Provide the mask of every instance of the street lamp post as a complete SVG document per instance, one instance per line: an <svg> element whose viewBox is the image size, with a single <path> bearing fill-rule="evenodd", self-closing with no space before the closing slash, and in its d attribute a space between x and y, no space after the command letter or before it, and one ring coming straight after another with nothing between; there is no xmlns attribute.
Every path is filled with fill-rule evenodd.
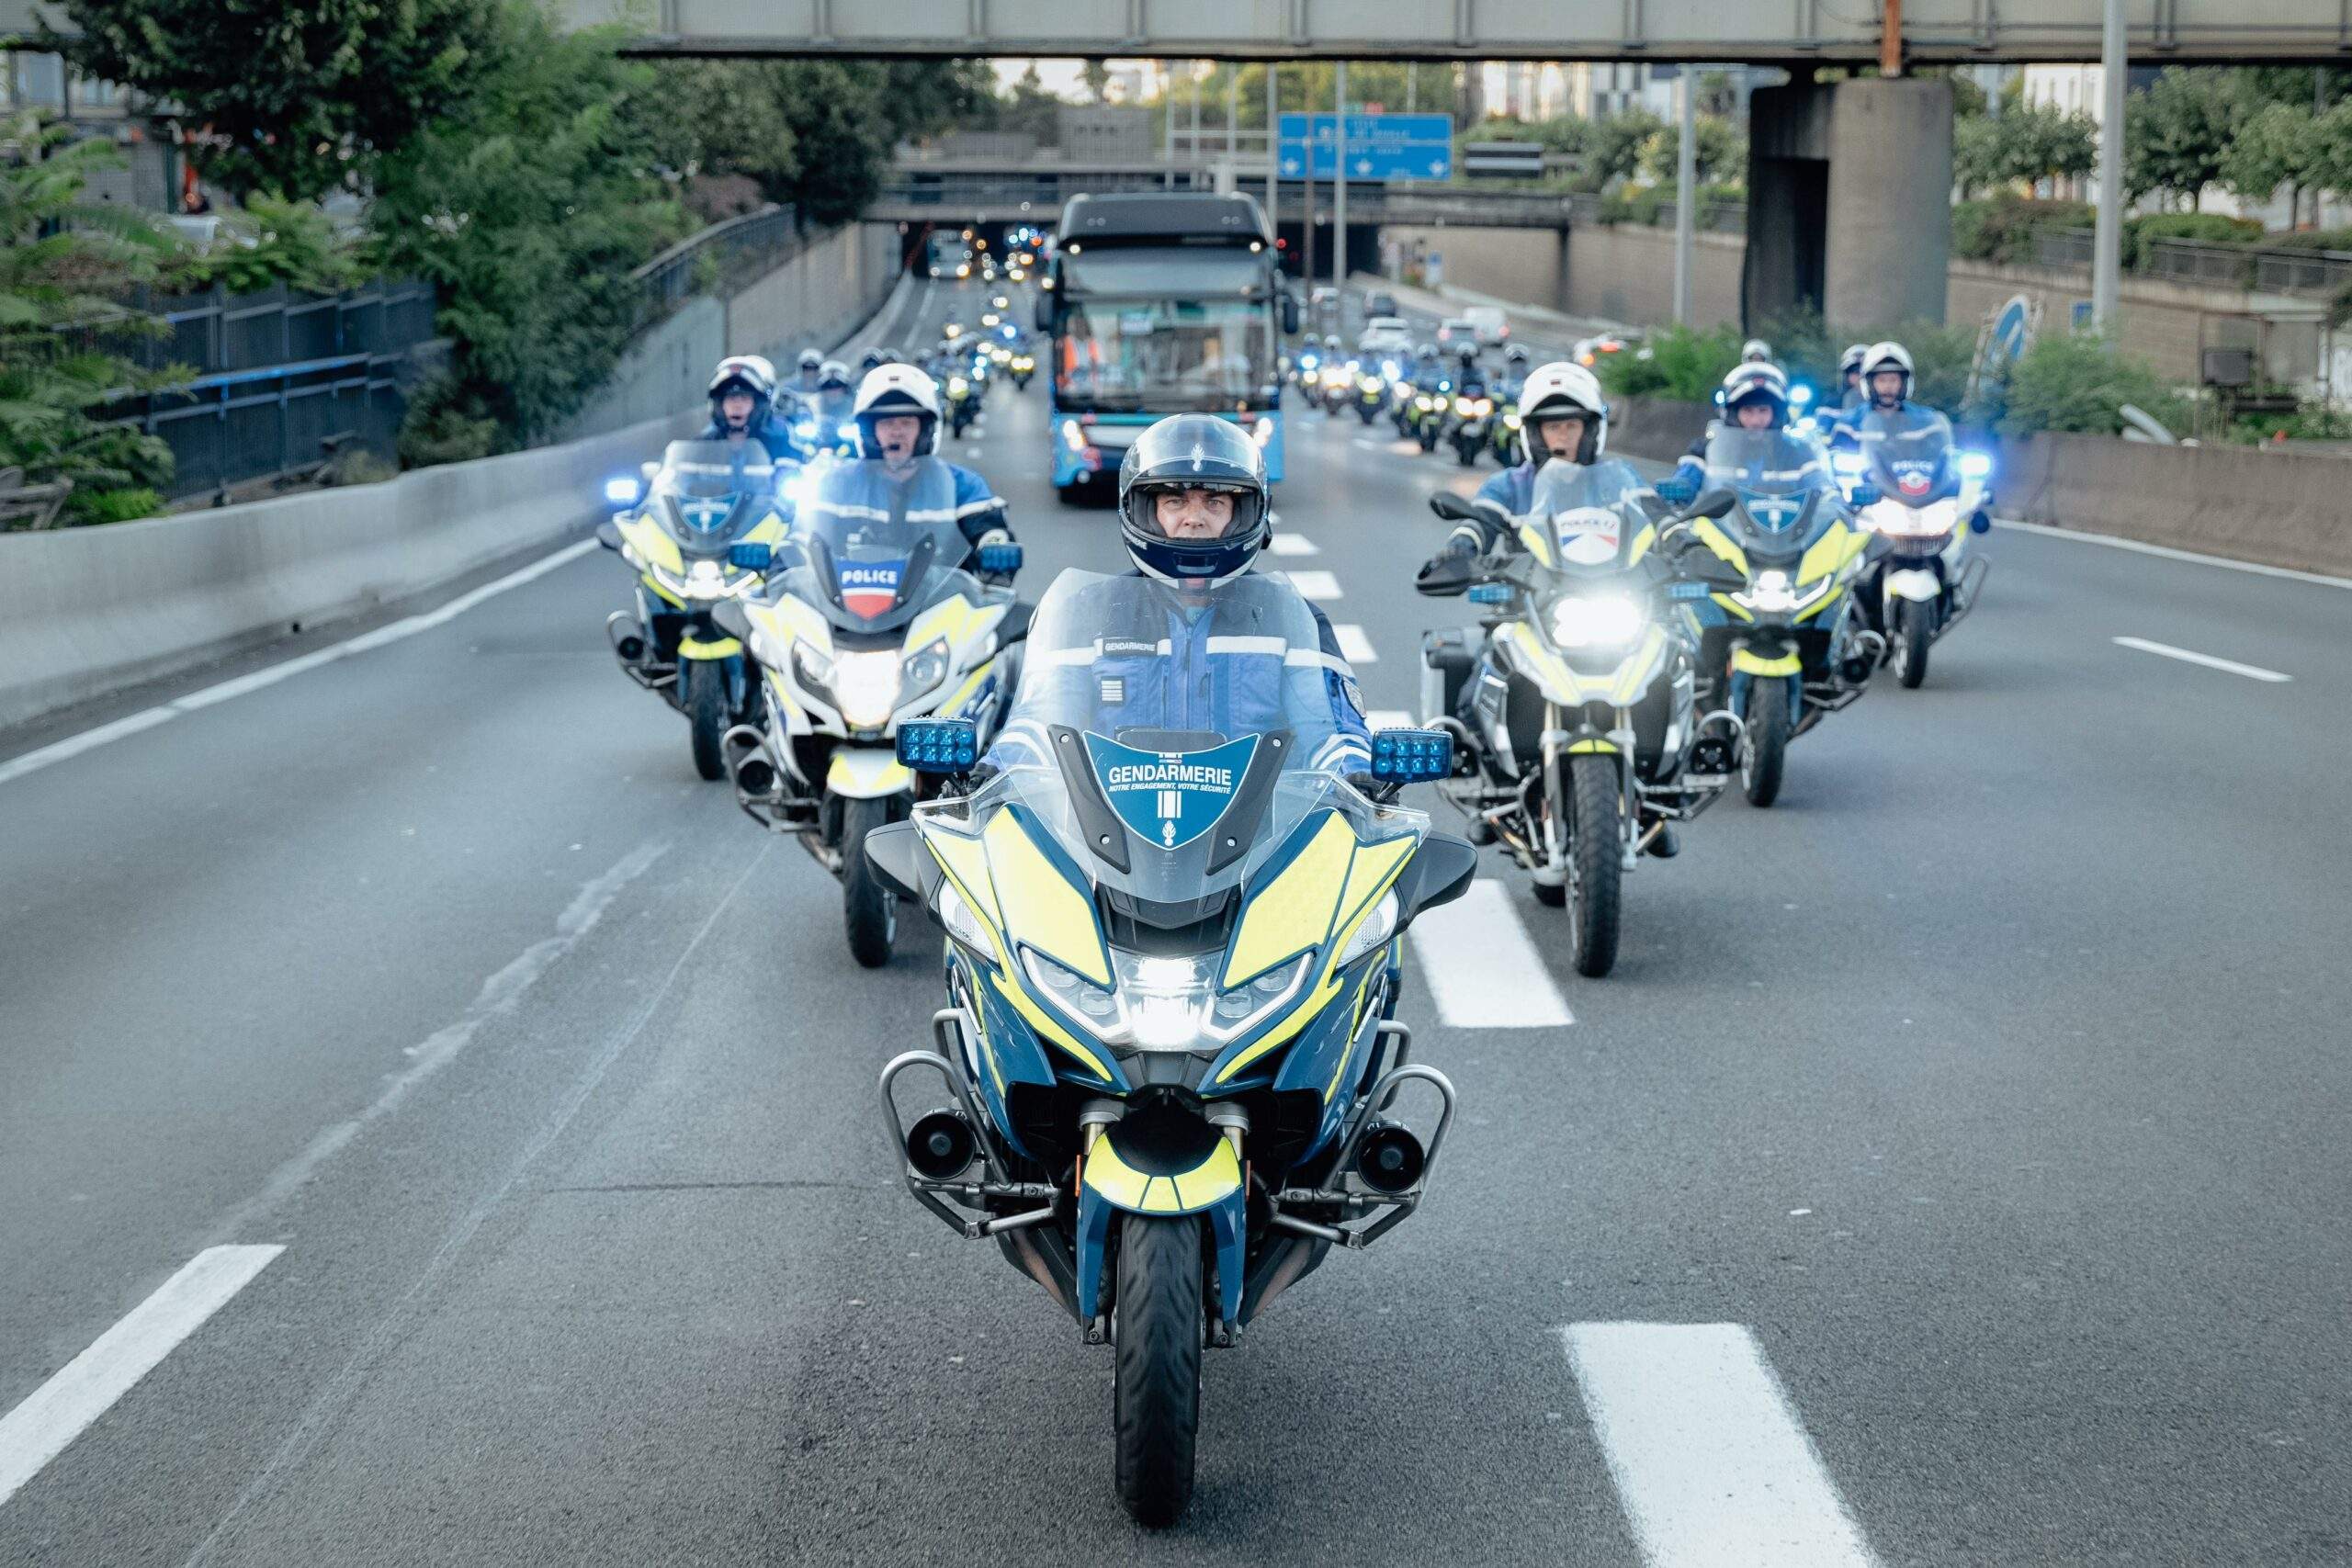
<svg viewBox="0 0 2352 1568"><path fill-rule="evenodd" d="M2104 0L2102 51L2103 122L2100 134L2098 205L2096 213L2093 272L2093 322L2100 331L2112 329L2120 294L2123 147L2127 73L2127 41L2121 0Z"/></svg>
<svg viewBox="0 0 2352 1568"><path fill-rule="evenodd" d="M1332 250L1332 272L1336 310L1338 295L1344 289L1347 265L1347 159L1348 155L1347 118L1347 62L1343 60L1335 63L1335 102L1337 124L1335 133L1334 237Z"/></svg>

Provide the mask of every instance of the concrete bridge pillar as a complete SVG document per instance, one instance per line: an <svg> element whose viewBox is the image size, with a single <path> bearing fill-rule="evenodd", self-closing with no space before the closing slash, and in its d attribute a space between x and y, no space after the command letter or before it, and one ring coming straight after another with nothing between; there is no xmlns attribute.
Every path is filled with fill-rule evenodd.
<svg viewBox="0 0 2352 1568"><path fill-rule="evenodd" d="M1858 330L1917 320L1943 321L1948 285L1952 108L1950 85L1940 81L1866 79L1826 85L1802 84L1756 93L1752 107L1747 250L1742 303L1751 331L1794 309L1817 308L1834 330Z"/></svg>

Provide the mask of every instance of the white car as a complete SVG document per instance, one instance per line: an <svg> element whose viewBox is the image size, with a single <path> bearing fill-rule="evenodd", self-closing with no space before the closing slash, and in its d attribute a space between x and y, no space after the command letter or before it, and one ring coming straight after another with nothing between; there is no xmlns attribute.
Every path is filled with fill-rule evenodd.
<svg viewBox="0 0 2352 1568"><path fill-rule="evenodd" d="M1510 330L1504 310L1496 306L1473 306L1465 308L1463 319L1473 326L1478 344L1487 346L1499 345L1509 341Z"/></svg>
<svg viewBox="0 0 2352 1568"><path fill-rule="evenodd" d="M1379 316L1368 320L1357 344L1358 354L1409 353L1413 344L1410 327L1401 317Z"/></svg>
<svg viewBox="0 0 2352 1568"><path fill-rule="evenodd" d="M1449 347L1463 342L1477 343L1482 341L1476 323L1467 317L1448 319L1442 322L1437 334L1437 342L1442 346Z"/></svg>

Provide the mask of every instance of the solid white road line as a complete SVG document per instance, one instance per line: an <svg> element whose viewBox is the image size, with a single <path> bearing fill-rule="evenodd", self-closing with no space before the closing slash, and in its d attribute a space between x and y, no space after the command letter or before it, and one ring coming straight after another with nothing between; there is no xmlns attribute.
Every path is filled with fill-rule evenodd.
<svg viewBox="0 0 2352 1568"><path fill-rule="evenodd" d="M1351 623L1334 625L1333 630L1344 658L1353 666L1377 662L1378 656L1362 626Z"/></svg>
<svg viewBox="0 0 2352 1568"><path fill-rule="evenodd" d="M1586 1408L1634 1534L1651 1568L1870 1568L1877 1561L1846 1509L1754 1336L1740 1324L1584 1323L1562 1330Z"/></svg>
<svg viewBox="0 0 2352 1568"><path fill-rule="evenodd" d="M153 1293L0 1420L0 1505L4 1503L285 1249L271 1246L216 1246L198 1254Z"/></svg>
<svg viewBox="0 0 2352 1568"><path fill-rule="evenodd" d="M1271 536L1270 546L1272 553L1278 557L1310 557L1319 554L1319 548L1312 541L1295 532L1279 531Z"/></svg>
<svg viewBox="0 0 2352 1568"><path fill-rule="evenodd" d="M254 671L0 762L1 784L139 731L268 686L311 669L395 642L445 624L483 602L528 582L598 547L594 538L575 543L515 571L475 588L432 611L395 621L350 639Z"/></svg>
<svg viewBox="0 0 2352 1568"><path fill-rule="evenodd" d="M2120 646L2267 682L2283 683L2290 682L2293 677L2281 672L2211 656L2165 644L2131 637L2115 637L2111 640Z"/></svg>
<svg viewBox="0 0 2352 1568"><path fill-rule="evenodd" d="M1524 930L1500 880L1483 878L1474 881L1462 898L1422 913L1408 931L1441 1020L1451 1028L1556 1028L1573 1023L1573 1015Z"/></svg>
<svg viewBox="0 0 2352 1568"><path fill-rule="evenodd" d="M2352 591L2352 579L2285 568L2159 546L2127 538L2000 517L1997 527L2131 551L2164 558Z"/></svg>
<svg viewBox="0 0 2352 1568"><path fill-rule="evenodd" d="M1285 575L1299 593L1313 601L1333 601L1344 596L1335 574L1326 570L1289 570Z"/></svg>
<svg viewBox="0 0 2352 1568"><path fill-rule="evenodd" d="M1415 716L1405 710L1368 710L1364 716L1368 727L1374 730L1388 728L1415 728Z"/></svg>

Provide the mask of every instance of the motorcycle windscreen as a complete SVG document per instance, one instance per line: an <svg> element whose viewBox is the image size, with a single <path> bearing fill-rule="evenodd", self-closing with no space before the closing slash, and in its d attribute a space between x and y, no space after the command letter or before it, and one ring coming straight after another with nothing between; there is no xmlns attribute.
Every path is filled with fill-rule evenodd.
<svg viewBox="0 0 2352 1568"><path fill-rule="evenodd" d="M1949 493L1953 487L1952 432L1948 418L1935 411L1905 409L1890 412L1873 411L1863 419L1858 433L1874 483L1883 495L1911 508L1923 507Z"/></svg>
<svg viewBox="0 0 2352 1568"><path fill-rule="evenodd" d="M1342 780L1340 769L1364 766L1362 740L1335 726L1319 634L1310 607L1288 586L1252 573L1213 591L1214 612L1149 578L1066 571L1043 598L1031 626L1020 694L989 760L1005 770L975 798L976 812L1020 806L1095 887L1110 890L1128 910L1162 926L1213 913L1312 816L1339 810L1367 838L1427 829L1425 814L1374 807Z"/></svg>
<svg viewBox="0 0 2352 1568"><path fill-rule="evenodd" d="M688 557L714 557L723 553L738 536L762 520L773 510L779 473L763 447L746 440L741 446L725 441L673 441L666 446L662 464L649 490L650 509Z"/></svg>
<svg viewBox="0 0 2352 1568"><path fill-rule="evenodd" d="M956 521L956 476L944 458L923 457L895 472L880 460L831 461L809 470L805 497L797 505L792 537L805 561L789 575L786 591L821 609L831 625L851 633L882 633L899 629L954 581L970 547Z"/></svg>
<svg viewBox="0 0 2352 1568"><path fill-rule="evenodd" d="M1566 576L1609 575L1631 565L1634 550L1650 523L1638 500L1647 488L1631 466L1619 459L1605 459L1590 466L1548 461L1538 472L1532 488L1529 516L1553 547L1558 569Z"/></svg>
<svg viewBox="0 0 2352 1568"><path fill-rule="evenodd" d="M1734 490L1741 504L1725 521L1749 556L1771 562L1801 550L1840 515L1838 507L1825 503L1835 489L1827 459L1819 446L1780 429L1749 431L1724 424L1712 432L1705 460L1707 488Z"/></svg>

